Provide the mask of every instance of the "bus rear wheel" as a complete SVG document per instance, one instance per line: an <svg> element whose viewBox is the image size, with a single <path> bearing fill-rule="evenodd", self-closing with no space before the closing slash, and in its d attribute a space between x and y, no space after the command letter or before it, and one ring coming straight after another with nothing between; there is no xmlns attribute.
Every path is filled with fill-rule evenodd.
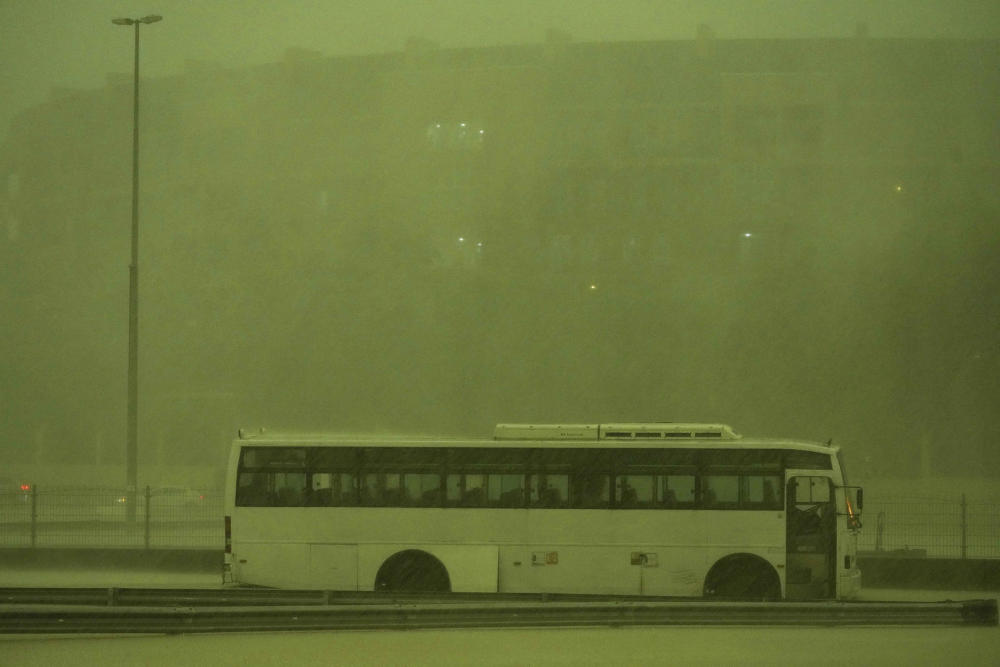
<svg viewBox="0 0 1000 667"><path fill-rule="evenodd" d="M418 550L406 550L395 554L387 559L378 570L375 581L375 591L444 592L450 592L450 579L446 569L439 559L424 551Z"/></svg>
<svg viewBox="0 0 1000 667"><path fill-rule="evenodd" d="M713 566L706 577L703 594L707 597L747 600L781 600L781 587L779 578L773 567L760 557L749 554L736 554L722 559Z"/></svg>

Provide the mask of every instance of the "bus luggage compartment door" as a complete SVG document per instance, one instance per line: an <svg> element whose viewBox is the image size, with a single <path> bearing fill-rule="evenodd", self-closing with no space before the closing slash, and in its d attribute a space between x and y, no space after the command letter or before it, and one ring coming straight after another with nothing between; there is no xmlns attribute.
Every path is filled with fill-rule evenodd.
<svg viewBox="0 0 1000 667"><path fill-rule="evenodd" d="M308 568L310 585L320 589L354 591L358 589L357 572L357 545L345 544L311 544L309 551L309 559Z"/></svg>

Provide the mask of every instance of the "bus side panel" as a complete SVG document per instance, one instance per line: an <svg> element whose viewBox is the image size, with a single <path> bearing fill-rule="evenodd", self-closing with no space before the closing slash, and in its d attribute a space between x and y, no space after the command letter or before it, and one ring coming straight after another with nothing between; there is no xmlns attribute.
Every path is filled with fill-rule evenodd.
<svg viewBox="0 0 1000 667"><path fill-rule="evenodd" d="M501 592L595 593L601 594L701 596L706 574L717 561L735 553L746 553L757 556L775 566L780 578L784 562L782 547L765 547L747 548L739 545L706 547L644 544L637 542L632 545L598 545L588 546L557 544L514 545L501 547L499 588Z"/></svg>
<svg viewBox="0 0 1000 667"><path fill-rule="evenodd" d="M640 594L640 569L630 562L630 548L617 545L569 545L552 542L527 545L514 545L502 547L499 585L502 592L592 593L599 594Z"/></svg>
<svg viewBox="0 0 1000 667"><path fill-rule="evenodd" d="M303 582L302 577L308 563L308 544L256 543L243 543L234 543L234 580L239 583L278 587L297 588L309 587L307 582Z"/></svg>
<svg viewBox="0 0 1000 667"><path fill-rule="evenodd" d="M424 551L441 561L448 573L452 592L497 592L498 547L494 545L459 545L412 543L398 543L396 544L363 544L358 546L358 583L360 590L374 590L375 581L379 569L385 561L395 553L413 549Z"/></svg>
<svg viewBox="0 0 1000 667"><path fill-rule="evenodd" d="M346 591L358 591L358 545L332 544L310 544L309 549L309 557L308 574L310 587Z"/></svg>

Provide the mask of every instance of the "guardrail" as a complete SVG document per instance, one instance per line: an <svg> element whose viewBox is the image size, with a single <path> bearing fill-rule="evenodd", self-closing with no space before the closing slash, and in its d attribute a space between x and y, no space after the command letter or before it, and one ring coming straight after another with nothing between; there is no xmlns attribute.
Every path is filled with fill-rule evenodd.
<svg viewBox="0 0 1000 667"><path fill-rule="evenodd" d="M891 602L750 602L670 600L639 601L618 598L566 601L511 600L508 595L470 601L455 597L388 602L375 596L347 601L325 591L275 591L265 604L234 606L234 591L153 591L105 589L102 596L97 589L51 589L31 589L31 593L18 597L22 601L33 596L37 604L0 604L0 633L168 633L445 628L658 625L997 625L997 603L996 599L929 603ZM123 593L136 596L142 605L120 605ZM242 603L260 601L258 590L242 596ZM198 606L177 606L178 599L200 602ZM101 595L100 602L88 596Z"/></svg>

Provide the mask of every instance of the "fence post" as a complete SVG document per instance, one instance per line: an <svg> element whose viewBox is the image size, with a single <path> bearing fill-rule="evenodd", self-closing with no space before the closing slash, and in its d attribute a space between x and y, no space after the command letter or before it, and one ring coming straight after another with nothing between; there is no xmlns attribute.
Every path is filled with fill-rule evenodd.
<svg viewBox="0 0 1000 667"><path fill-rule="evenodd" d="M961 496L961 558L966 560L967 554L967 506L966 495L964 492Z"/></svg>
<svg viewBox="0 0 1000 667"><path fill-rule="evenodd" d="M32 548L36 547L37 539L37 487L35 484L31 484L31 546Z"/></svg>
<svg viewBox="0 0 1000 667"><path fill-rule="evenodd" d="M146 485L144 494L145 496L144 531L144 548L148 550L149 549L150 535L150 515L151 501L150 503L151 493L150 486Z"/></svg>

